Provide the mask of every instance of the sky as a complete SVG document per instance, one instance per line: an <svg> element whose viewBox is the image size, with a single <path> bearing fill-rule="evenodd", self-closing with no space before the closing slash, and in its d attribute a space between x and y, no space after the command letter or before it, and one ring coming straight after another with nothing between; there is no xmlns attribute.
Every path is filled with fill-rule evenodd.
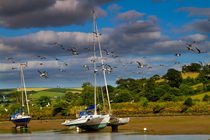
<svg viewBox="0 0 210 140"><path fill-rule="evenodd" d="M103 60L113 68L111 74L106 71L108 84L115 86L116 80L120 78L132 78L136 79L143 78L148 78L156 74L160 75L164 75L170 67L180 70L183 65L187 65L194 62L197 63L207 64L210 60L210 1L206 0L106 0L19 0L14 3L14 0L0 0L0 89L20 87L20 79L19 64L28 62L28 67L24 68L24 74L27 87L57 87L58 85L62 87L81 87L82 83L87 82L93 82L93 64L91 60L93 59L93 39L92 10L95 9L97 28L101 34L100 38L102 49L106 49L109 53L109 56L103 50ZM103 85L103 77L101 67L97 68L97 81L98 85ZM48 79L39 76L38 70L48 72ZM74 48L80 55L73 55L71 51L65 51ZM97 48L97 57L96 62L98 67L100 64L99 52ZM187 49L188 44L195 42L191 47L193 51ZM138 67L137 61L144 65L143 69ZM89 70L82 65L90 66ZM203 53L198 53L197 48ZM175 54L181 54L181 56L175 56ZM46 59L39 59L42 57L46 57ZM66 49L62 49L61 45Z"/></svg>

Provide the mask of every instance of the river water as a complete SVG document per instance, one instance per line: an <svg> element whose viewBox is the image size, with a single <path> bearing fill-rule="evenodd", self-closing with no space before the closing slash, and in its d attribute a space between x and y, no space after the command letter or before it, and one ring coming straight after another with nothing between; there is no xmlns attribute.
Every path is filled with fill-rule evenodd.
<svg viewBox="0 0 210 140"><path fill-rule="evenodd" d="M51 131L46 131L48 132L43 132L23 133L14 133L4 134L0 134L0 140L206 140L210 139L210 135L143 135L136 133L127 132L113 133L104 132L92 133L82 133L72 132L68 133Z"/></svg>

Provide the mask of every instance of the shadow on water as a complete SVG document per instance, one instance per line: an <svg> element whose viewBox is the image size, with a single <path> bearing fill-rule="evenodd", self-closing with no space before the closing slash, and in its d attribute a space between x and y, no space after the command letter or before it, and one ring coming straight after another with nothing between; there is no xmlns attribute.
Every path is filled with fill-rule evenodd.
<svg viewBox="0 0 210 140"><path fill-rule="evenodd" d="M12 128L11 131L12 134L20 134L29 133L30 135L31 131L31 130L27 128L23 128L25 127L21 128Z"/></svg>

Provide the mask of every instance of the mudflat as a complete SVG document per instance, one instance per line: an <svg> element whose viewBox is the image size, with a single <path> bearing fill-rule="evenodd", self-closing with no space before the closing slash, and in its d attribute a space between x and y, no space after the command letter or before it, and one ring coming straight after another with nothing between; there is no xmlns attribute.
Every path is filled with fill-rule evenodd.
<svg viewBox="0 0 210 140"><path fill-rule="evenodd" d="M119 126L119 131L124 132L124 131L129 132L138 132L141 134L157 134L161 135L178 134L210 134L210 115L206 115L202 116L171 116L149 117L131 117L129 123L125 125ZM38 131L57 130L66 130L69 128L65 126L63 126L60 124L66 120L62 119L57 119L55 120L31 120L31 121L28 126L28 129L33 132L34 131ZM13 129L15 125L10 121L1 121L0 124L0 133L9 133ZM111 127L107 127L101 131L111 131ZM148 130L144 131L144 129L145 128Z"/></svg>

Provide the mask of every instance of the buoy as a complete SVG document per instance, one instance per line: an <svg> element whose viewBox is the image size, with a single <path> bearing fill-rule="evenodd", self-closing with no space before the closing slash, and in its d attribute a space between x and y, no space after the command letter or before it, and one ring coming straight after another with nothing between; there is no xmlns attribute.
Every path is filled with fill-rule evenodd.
<svg viewBox="0 0 210 140"><path fill-rule="evenodd" d="M146 129L148 128L144 128L144 131L148 130Z"/></svg>

